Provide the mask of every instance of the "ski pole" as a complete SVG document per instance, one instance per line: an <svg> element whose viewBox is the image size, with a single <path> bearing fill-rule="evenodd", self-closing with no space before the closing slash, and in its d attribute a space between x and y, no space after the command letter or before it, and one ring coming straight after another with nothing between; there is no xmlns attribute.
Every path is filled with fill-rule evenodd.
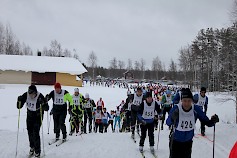
<svg viewBox="0 0 237 158"><path fill-rule="evenodd" d="M17 157L18 151L18 141L19 135L20 121L20 111L21 103L19 100L18 105L18 110L19 108L18 113L18 124L17 137L16 149L15 158Z"/></svg>
<svg viewBox="0 0 237 158"><path fill-rule="evenodd" d="M158 151L159 142L160 132L161 128L160 121L157 123L159 123L158 136L157 145L157 149Z"/></svg>
<svg viewBox="0 0 237 158"><path fill-rule="evenodd" d="M215 158L215 123L214 125L213 138L213 158Z"/></svg>
<svg viewBox="0 0 237 158"><path fill-rule="evenodd" d="M40 114L41 120L41 124L42 128L41 126L42 130L41 128L42 140L43 154L44 155L45 155L44 144L43 130L43 116L42 105L40 105Z"/></svg>
<svg viewBox="0 0 237 158"><path fill-rule="evenodd" d="M48 117L48 110L47 112L47 117L48 129L48 135L49 133L50 126L51 120L51 114L49 119Z"/></svg>

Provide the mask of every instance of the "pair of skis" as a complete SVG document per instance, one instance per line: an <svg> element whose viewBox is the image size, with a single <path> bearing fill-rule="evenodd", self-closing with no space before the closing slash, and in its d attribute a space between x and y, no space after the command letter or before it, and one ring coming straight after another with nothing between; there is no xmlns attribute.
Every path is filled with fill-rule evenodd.
<svg viewBox="0 0 237 158"><path fill-rule="evenodd" d="M143 158L145 158L146 157L144 153L144 151L140 151L140 153L142 157ZM154 153L151 152L151 154L153 157L154 158L158 158L158 156Z"/></svg>
<svg viewBox="0 0 237 158"><path fill-rule="evenodd" d="M139 151L142 157L143 158L145 158L146 157L144 153L144 151ZM151 153L154 158L158 158L156 154L151 152ZM131 138L136 145L136 141L135 137L131 137Z"/></svg>
<svg viewBox="0 0 237 158"><path fill-rule="evenodd" d="M55 140L57 139L53 140L47 144L51 145L56 144L56 148L57 147L68 141L69 140Z"/></svg>

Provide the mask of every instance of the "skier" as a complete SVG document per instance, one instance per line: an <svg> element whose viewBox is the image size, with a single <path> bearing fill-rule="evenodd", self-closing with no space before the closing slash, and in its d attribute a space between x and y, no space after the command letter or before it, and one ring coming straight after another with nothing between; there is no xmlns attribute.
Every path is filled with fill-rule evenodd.
<svg viewBox="0 0 237 158"><path fill-rule="evenodd" d="M97 102L97 109L98 107L101 111L104 107L104 102L101 97Z"/></svg>
<svg viewBox="0 0 237 158"><path fill-rule="evenodd" d="M87 131L86 129L87 125L87 120L89 120L89 133L93 132L92 131L92 120L93 108L96 107L95 102L94 104L94 100L90 99L90 97L88 93L86 93L85 96L85 101L83 106L84 108L84 132L86 135Z"/></svg>
<svg viewBox="0 0 237 158"><path fill-rule="evenodd" d="M26 119L28 135L30 146L29 156L33 156L35 153L35 157L40 157L41 152L40 133L39 135L40 128L42 124L44 111L48 111L49 109L49 107L44 97L41 93L37 91L37 89L35 85L31 85L28 89L28 92L25 92L23 95L19 96L18 97L17 104L17 108L20 109L24 106L25 102L26 103L27 111L27 119Z"/></svg>
<svg viewBox="0 0 237 158"><path fill-rule="evenodd" d="M131 136L134 140L135 136L135 127L137 120L137 112L139 109L140 104L144 101L142 100L145 100L144 96L142 92L142 89L139 87L138 86L136 93L131 95L130 98L133 102L131 106L131 126L132 134ZM136 132L139 132L139 127L137 124L137 129L138 131Z"/></svg>
<svg viewBox="0 0 237 158"><path fill-rule="evenodd" d="M61 129L63 136L63 141L66 141L67 133L65 123L67 112L67 101L69 102L70 106L73 106L73 102L72 97L69 93L69 92L61 88L61 84L59 83L55 83L54 88L56 90L51 91L49 95L48 93L46 96L46 100L49 101L51 98L53 101L53 107L50 113L53 115L54 125L54 132L56 135L56 139L54 140L58 141L60 136L60 129Z"/></svg>
<svg viewBox="0 0 237 158"><path fill-rule="evenodd" d="M215 125L215 123L219 122L219 118L216 114L212 116L210 121L209 119L204 112L200 109L198 105L193 105L193 96L191 90L187 88L182 92L181 99L181 104L175 105L170 112L169 115L168 120L167 118L166 123L170 128L172 125L172 129L170 135L170 158L191 158L192 146L194 134L195 123L197 119L201 120L201 122L202 122L209 127L211 127Z"/></svg>
<svg viewBox="0 0 237 158"><path fill-rule="evenodd" d="M183 89L177 90L177 92L174 97L173 99L173 103L176 104L182 103L181 102L181 94L184 89L185 91L185 88L181 88Z"/></svg>
<svg viewBox="0 0 237 158"><path fill-rule="evenodd" d="M204 112L205 114L207 113L208 101L208 97L204 94L206 94L206 88L204 87L202 87L199 94L195 94L193 99L194 103L200 107ZM205 126L201 121L201 135L204 136L205 136Z"/></svg>
<svg viewBox="0 0 237 158"><path fill-rule="evenodd" d="M72 95L73 103L74 103L72 107L71 105L69 108L70 120L71 130L69 135L72 135L75 131L76 128L76 133L80 132L79 131L79 129L80 127L82 132L83 128L82 120L83 116L83 108L82 106L85 101L85 99L83 95L79 93L79 89L77 88L74 89L74 94Z"/></svg>
<svg viewBox="0 0 237 158"><path fill-rule="evenodd" d="M103 108L103 114L104 116L102 118L103 128L103 132L106 133L107 133L107 129L109 124L108 125L108 121L111 117L109 113L108 113L106 108Z"/></svg>
<svg viewBox="0 0 237 158"><path fill-rule="evenodd" d="M161 102L163 109L162 108L163 113L163 117L161 126L161 130L163 130L164 121L166 116L166 113L170 114L169 113L172 107L173 101L172 103L173 97L170 90L167 90L165 94L163 96Z"/></svg>
<svg viewBox="0 0 237 158"><path fill-rule="evenodd" d="M144 100L141 104L139 108L138 115L138 119L141 123L142 121L141 130L141 135L139 147L140 152L144 152L143 151L144 142L146 137L147 131L148 130L149 141L150 145L150 149L153 155L154 153L154 119L157 119L158 121L158 118L155 118L155 110L159 115L161 112L161 111L160 107L156 101L154 100L153 99L152 94L151 92L147 92L146 96L146 100Z"/></svg>
<svg viewBox="0 0 237 158"><path fill-rule="evenodd" d="M114 128L113 132L115 132L116 126L118 122L119 131L121 128L121 123L120 125L121 121L121 115L120 117L121 112L119 108L119 107L118 105L116 112L115 113L115 117Z"/></svg>
<svg viewBox="0 0 237 158"><path fill-rule="evenodd" d="M111 110L110 114L111 118L110 116L108 126L111 125L112 132L114 131L114 127L113 129L114 123L113 125L115 116L114 112L115 113L113 110Z"/></svg>
<svg viewBox="0 0 237 158"><path fill-rule="evenodd" d="M96 134L99 127L99 133L103 133L103 129L102 118L104 116L101 109L98 107L97 108L93 115L94 115L95 121L95 126L94 130L95 128L95 132Z"/></svg>
<svg viewBox="0 0 237 158"><path fill-rule="evenodd" d="M134 101L130 98L132 97L127 96L129 97L127 98L123 108L123 111L125 111L125 115L126 119L125 118L126 122L126 126L125 124L126 128L126 132L130 132L131 124L131 106L133 102Z"/></svg>

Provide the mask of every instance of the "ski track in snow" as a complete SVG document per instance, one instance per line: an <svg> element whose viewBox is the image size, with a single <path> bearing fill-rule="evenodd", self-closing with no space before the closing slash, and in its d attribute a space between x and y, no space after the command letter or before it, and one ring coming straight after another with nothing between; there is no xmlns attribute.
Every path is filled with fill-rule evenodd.
<svg viewBox="0 0 237 158"><path fill-rule="evenodd" d="M44 138L45 154L46 154L45 158L54 158L52 157L62 158L66 157L71 158L77 157L84 158L92 157L103 158L111 157L116 158L138 158L142 157L138 150L139 142L139 138L136 134L136 145L130 137L131 133L111 133L111 127L108 128L108 133L101 134L99 133L92 133L84 134L82 136L68 136L69 141L58 147L54 144L50 146L47 143L55 137L53 133L53 120L51 117L50 134L47 134L47 118L45 114L43 122ZM16 108L16 100L17 96L23 94L27 89L28 85L0 85L0 87L4 87L4 89L0 89L0 98L2 102L0 114L0 140L2 144L0 147L0 158L8 158L15 157L16 147L17 127L18 111ZM235 111L234 102L230 101L221 104L217 103L217 98L223 98L227 96L219 95L215 96L210 93L209 95L209 102L208 115L209 117L216 112L220 117L220 123L216 125L216 151L215 149L216 158L227 158L230 150L237 139L237 125L233 124L227 124L224 122L234 122L235 116ZM85 86L85 87L79 89L82 94L89 93L92 99L96 101L102 96L108 111L116 108L122 100L126 98L126 89ZM29 150L29 145L26 127L26 107L21 110L19 135L18 154L18 158L26 158ZM208 158L212 157L212 142L200 136L198 136L193 139L194 141L192 151L192 158ZM155 139L155 147L156 155L160 158L169 158L169 150L168 146L169 142L168 135L169 137L169 131L167 126L165 126L163 131L160 132L160 137L159 148L157 151L157 141L158 131L154 131ZM148 136L147 135L144 148L146 158L153 157L150 153ZM37 86L39 91L45 95L51 91L53 87L51 86ZM213 128L206 127L206 134L209 139L213 140ZM196 130L196 134L200 133L199 128L200 128L199 121L197 121ZM71 93L73 92L74 87L63 87ZM69 133L69 115L66 120L67 130ZM49 104L51 108L52 101Z"/></svg>

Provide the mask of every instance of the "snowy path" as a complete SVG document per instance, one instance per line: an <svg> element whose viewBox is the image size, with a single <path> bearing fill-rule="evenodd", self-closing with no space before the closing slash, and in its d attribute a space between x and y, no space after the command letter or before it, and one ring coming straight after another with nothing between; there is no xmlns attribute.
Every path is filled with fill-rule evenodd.
<svg viewBox="0 0 237 158"><path fill-rule="evenodd" d="M50 135L47 134L47 118L45 114L43 125L44 129L44 139L46 158L51 158L55 157L60 158L76 158L74 157L86 158L90 157L103 158L111 157L116 158L140 158L141 156L138 150L139 139L137 137L137 143L135 144L130 137L130 133L112 133L110 127L108 133L104 134L94 133L80 136L69 136L69 141L58 147L54 145L49 146L47 142L54 138L53 129L53 123L51 119ZM18 111L16 108L16 99L19 94L21 94L27 90L27 85L3 85L0 91L1 108L0 115L0 142L2 143L0 146L0 158L10 158L15 157L17 123ZM216 113L220 116L221 122L216 127L216 158L227 158L231 148L237 139L237 125L233 124L226 124L226 122L234 122L234 104L230 101L223 104L217 104L216 97L216 96L210 94L209 97L210 100L208 112L208 117L215 113ZM117 88L93 87L85 87L79 89L83 94L89 92L91 96L96 101L102 96L108 109L114 109L126 96L126 90ZM212 158L212 142L202 137L194 138L192 157L195 158ZM18 158L25 158L29 150L28 143L28 139L25 120L26 118L26 110L24 107L21 111L19 141L18 154ZM168 140L169 130L165 127L160 136L159 150L157 151L159 158L169 158ZM52 90L52 86L39 86L38 90L44 94L48 93ZM213 128L207 128L206 131L207 137L212 140L213 134ZM149 142L147 137L145 144L144 151L149 151ZM197 124L196 134L199 134L199 120ZM65 87L71 92L73 92L74 87ZM155 131L155 142L157 142L157 137L158 131ZM67 130L69 126L68 117L66 122ZM151 157L148 152L145 152L147 158ZM220 94L218 97L222 97Z"/></svg>

